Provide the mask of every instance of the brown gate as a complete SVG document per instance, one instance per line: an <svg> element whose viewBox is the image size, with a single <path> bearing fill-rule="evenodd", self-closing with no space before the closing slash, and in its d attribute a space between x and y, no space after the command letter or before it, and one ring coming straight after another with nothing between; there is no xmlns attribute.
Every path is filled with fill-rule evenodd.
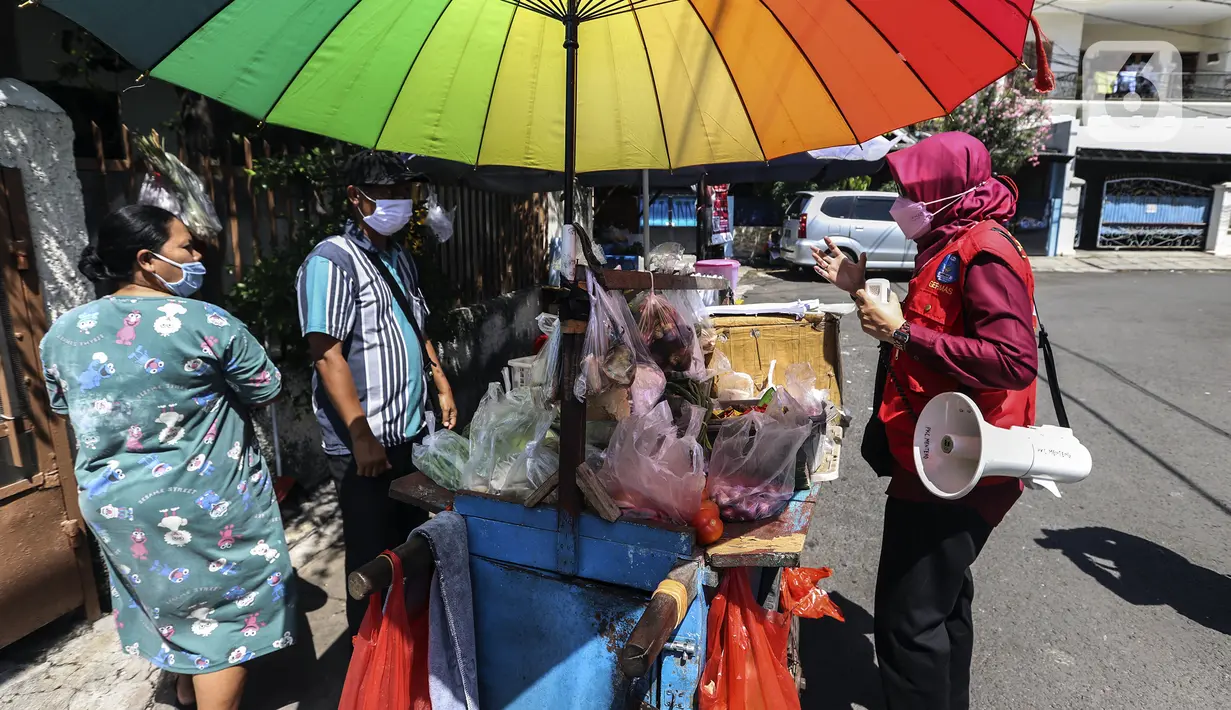
<svg viewBox="0 0 1231 710"><path fill-rule="evenodd" d="M82 607L91 620L100 615L89 550L77 500L77 489L65 421L50 411L37 348L48 326L36 269L19 170L0 167L0 314L5 338L0 344L0 550L4 556L0 571L0 648L65 614Z"/></svg>

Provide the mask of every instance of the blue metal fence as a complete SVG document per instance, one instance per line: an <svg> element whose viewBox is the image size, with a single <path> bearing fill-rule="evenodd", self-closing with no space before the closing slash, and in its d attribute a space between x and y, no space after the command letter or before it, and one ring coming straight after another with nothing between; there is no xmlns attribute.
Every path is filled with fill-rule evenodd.
<svg viewBox="0 0 1231 710"><path fill-rule="evenodd" d="M1161 178L1119 178L1105 182L1097 246L1104 248L1159 248L1198 249L1203 247L1210 217L1213 193L1212 188Z"/></svg>

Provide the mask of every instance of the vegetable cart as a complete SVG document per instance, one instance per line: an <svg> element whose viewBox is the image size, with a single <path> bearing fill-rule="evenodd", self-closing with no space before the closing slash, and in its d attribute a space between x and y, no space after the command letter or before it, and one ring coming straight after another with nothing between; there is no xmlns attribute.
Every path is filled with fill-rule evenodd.
<svg viewBox="0 0 1231 710"><path fill-rule="evenodd" d="M589 468L567 463L569 447L582 448L585 435L585 408L578 413L569 387L561 386L561 456L557 502L542 502L538 492L525 501L470 491L449 492L418 472L393 483L392 497L435 513L450 507L466 518L476 637L480 705L485 708L658 708L679 710L696 707L705 655L709 603L723 568L754 567L753 584L765 606L777 609L779 568L798 566L820 483L797 491L781 514L762 521L727 524L722 539L704 549L695 545L693 528L624 518L583 506L582 490L594 509ZM837 317L821 316L810 320L764 319L798 326L786 340L812 339L812 350L830 364L819 379L834 388L840 377ZM403 559L412 604L426 600L433 560L421 536L393 550ZM348 587L353 597L362 598L389 585L390 566L379 558L351 575ZM576 378L577 350L571 341L586 325L562 303L564 383ZM739 337L762 337L757 324L744 318L715 319L720 339L734 348ZM603 274L609 289L641 290L651 286L648 272L616 272ZM714 288L711 278L654 275L654 289ZM678 615L675 597L654 591L667 578L680 582L686 592L686 609ZM840 437L820 466L835 475L840 461ZM740 365L758 373L766 363L748 362Z"/></svg>

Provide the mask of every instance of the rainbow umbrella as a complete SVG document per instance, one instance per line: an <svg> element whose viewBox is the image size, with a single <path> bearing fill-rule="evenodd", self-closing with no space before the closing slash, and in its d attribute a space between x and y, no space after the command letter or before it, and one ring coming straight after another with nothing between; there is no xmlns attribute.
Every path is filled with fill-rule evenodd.
<svg viewBox="0 0 1231 710"><path fill-rule="evenodd" d="M41 4L74 20L150 75L210 97L267 122L321 134L365 146L425 155L476 165L514 166L556 171L667 170L713 163L763 161L807 150L860 143L888 131L943 114L1020 63L1033 0L451 0L42 0ZM576 140L567 140L566 107L575 106ZM566 146L576 145L575 166L566 165Z"/></svg>

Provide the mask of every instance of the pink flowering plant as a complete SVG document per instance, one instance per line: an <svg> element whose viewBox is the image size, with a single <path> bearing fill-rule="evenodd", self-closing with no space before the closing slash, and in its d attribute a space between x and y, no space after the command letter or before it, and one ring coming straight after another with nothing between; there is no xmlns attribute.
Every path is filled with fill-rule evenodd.
<svg viewBox="0 0 1231 710"><path fill-rule="evenodd" d="M1050 107L1035 90L1025 72L1015 71L1007 76L1005 80L996 82L977 93L944 118L937 119L930 129L947 131L964 131L981 140L991 152L993 168L999 174L1013 175L1026 163L1033 165L1038 164L1038 155L1044 148L1050 129Z"/></svg>

